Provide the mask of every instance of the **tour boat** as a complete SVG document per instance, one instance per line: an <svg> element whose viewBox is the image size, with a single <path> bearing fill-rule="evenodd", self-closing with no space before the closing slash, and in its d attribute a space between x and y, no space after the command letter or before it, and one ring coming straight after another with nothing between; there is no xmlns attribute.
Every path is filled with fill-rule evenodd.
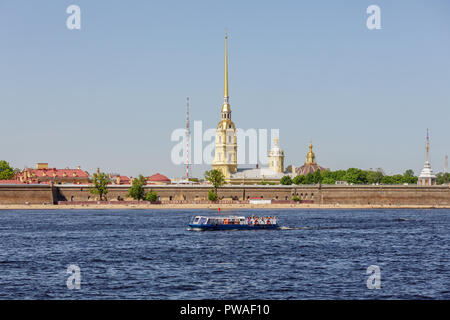
<svg viewBox="0 0 450 320"><path fill-rule="evenodd" d="M271 229L279 229L277 218L272 216L270 217L257 217L253 216L249 217L241 216L194 216L188 225L188 230L248 230Z"/></svg>

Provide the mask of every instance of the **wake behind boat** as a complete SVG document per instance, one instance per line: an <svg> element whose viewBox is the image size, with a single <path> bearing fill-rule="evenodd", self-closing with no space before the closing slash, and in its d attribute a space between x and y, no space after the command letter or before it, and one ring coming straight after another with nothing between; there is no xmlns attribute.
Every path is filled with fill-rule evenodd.
<svg viewBox="0 0 450 320"><path fill-rule="evenodd" d="M216 216L194 216L188 226L188 230L248 230L271 229L279 229L277 218L273 216L269 217L258 217L252 216L247 218L244 216L226 216L222 217Z"/></svg>

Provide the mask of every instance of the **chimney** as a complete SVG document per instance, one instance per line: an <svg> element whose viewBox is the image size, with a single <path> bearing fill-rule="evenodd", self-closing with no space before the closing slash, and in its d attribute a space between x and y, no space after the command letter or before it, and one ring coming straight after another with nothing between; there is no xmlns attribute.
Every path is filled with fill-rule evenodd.
<svg viewBox="0 0 450 320"><path fill-rule="evenodd" d="M81 166L77 166L77 169L80 170L81 170Z"/></svg>
<svg viewBox="0 0 450 320"><path fill-rule="evenodd" d="M36 169L48 169L48 163L37 163L36 165Z"/></svg>

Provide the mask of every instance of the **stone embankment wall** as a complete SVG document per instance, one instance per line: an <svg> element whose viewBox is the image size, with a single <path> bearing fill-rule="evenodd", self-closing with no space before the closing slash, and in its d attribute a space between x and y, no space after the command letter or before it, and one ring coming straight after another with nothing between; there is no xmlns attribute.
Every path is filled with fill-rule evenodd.
<svg viewBox="0 0 450 320"><path fill-rule="evenodd" d="M226 200L247 200L254 198L285 200L289 200L295 195L301 199L318 204L385 205L450 205L450 186L434 186L430 187L414 186L365 186L337 186L333 185L311 186L259 186L255 185L241 186L228 186L218 189L219 196ZM59 201L92 201L97 200L98 196L89 193L89 187L80 185L59 185L52 187L48 185L0 185L0 204L23 204L28 203L32 204L55 203ZM180 201L205 200L210 186L186 186L166 185L158 186L146 186L147 190L155 190L162 201ZM128 186L111 186L107 195L108 201L114 201L127 199Z"/></svg>

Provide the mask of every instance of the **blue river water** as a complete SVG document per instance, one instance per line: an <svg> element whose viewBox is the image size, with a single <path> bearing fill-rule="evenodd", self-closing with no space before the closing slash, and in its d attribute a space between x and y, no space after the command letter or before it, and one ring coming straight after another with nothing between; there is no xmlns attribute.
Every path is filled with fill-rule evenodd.
<svg viewBox="0 0 450 320"><path fill-rule="evenodd" d="M216 231L196 232L186 230L186 224L194 214L217 214L206 210L66 210L30 211L12 210L0 211L0 299L450 299L450 210L362 210L349 210L262 210L258 212L247 210L229 211L221 214L277 216L284 230L236 231ZM371 265L380 266L381 289L368 289L366 270ZM66 282L69 276L67 269L70 264L80 267L81 289L68 289Z"/></svg>

